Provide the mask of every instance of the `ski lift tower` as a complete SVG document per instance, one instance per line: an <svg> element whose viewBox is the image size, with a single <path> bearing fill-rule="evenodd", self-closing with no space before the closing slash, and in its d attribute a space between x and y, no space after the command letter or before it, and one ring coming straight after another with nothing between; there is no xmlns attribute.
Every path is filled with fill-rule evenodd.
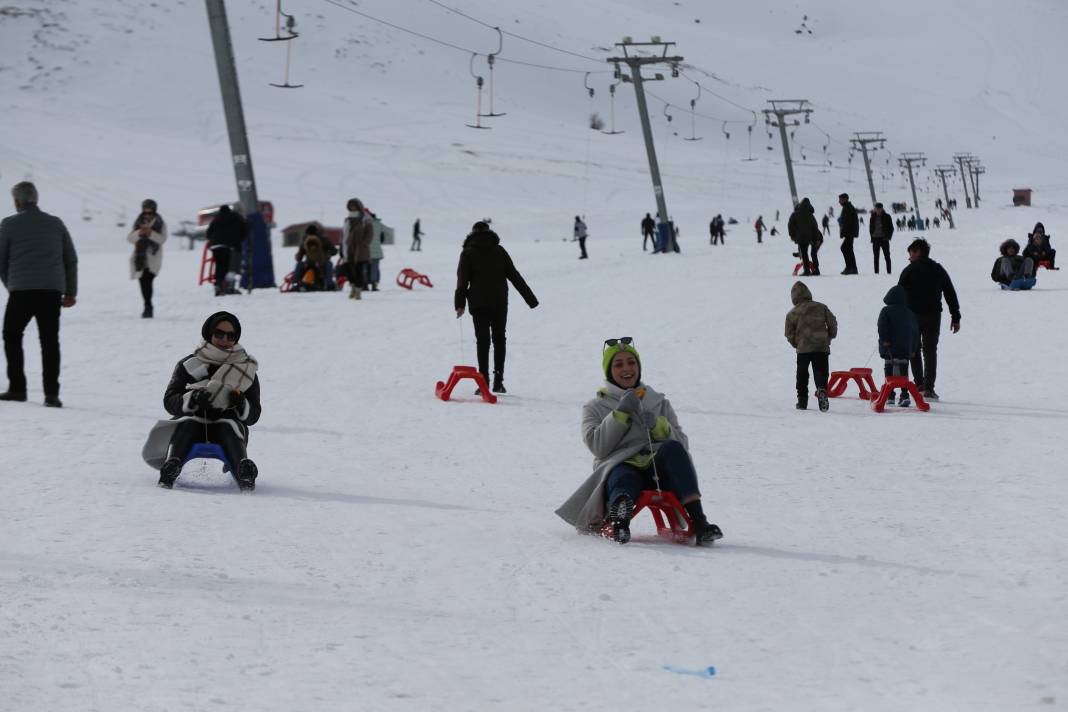
<svg viewBox="0 0 1068 712"><path fill-rule="evenodd" d="M255 287L275 288L269 230L260 209L255 183L230 34L223 0L205 0L211 32L229 138L238 196L250 226L250 235L244 247L245 260L241 286L250 290Z"/></svg>
<svg viewBox="0 0 1068 712"><path fill-rule="evenodd" d="M812 111L807 100L768 100L773 108L763 110L767 125L779 128L784 154L784 158L792 201L793 209L799 204L786 126L800 126L799 120L786 120L789 115L804 114L804 122L809 124ZM770 120L773 114L776 121Z"/></svg>
<svg viewBox="0 0 1068 712"><path fill-rule="evenodd" d="M664 79L663 74L657 73L652 77L642 77L641 70L644 65L670 64L673 78L679 76L679 65L683 60L682 56L667 56L668 49L674 46L675 42L662 42L659 37L654 36L650 42L635 42L629 37L624 37L622 42L614 46L622 48L623 56L611 57L605 60L614 65L614 77L624 82L632 82L634 85L639 112L658 212L661 218L659 239L665 250L670 246L674 248L674 238L669 222L669 217L656 155L643 85L643 81L660 81ZM649 52L649 50L637 48L660 48L661 54L644 54L640 56L636 52ZM629 78L621 73L620 64L625 64L632 70Z"/></svg>

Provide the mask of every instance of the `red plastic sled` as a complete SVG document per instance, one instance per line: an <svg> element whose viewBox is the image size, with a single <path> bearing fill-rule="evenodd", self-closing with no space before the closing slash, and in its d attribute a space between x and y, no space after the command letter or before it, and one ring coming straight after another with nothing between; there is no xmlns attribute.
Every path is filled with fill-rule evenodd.
<svg viewBox="0 0 1068 712"><path fill-rule="evenodd" d="M859 397L863 400L874 400L879 392L875 385L872 375L872 368L852 368L848 371L833 371L829 380L827 391L828 397L841 397L845 392L850 380L855 381L860 391Z"/></svg>
<svg viewBox="0 0 1068 712"><path fill-rule="evenodd" d="M205 242L199 276L198 286L207 283L214 283L214 275L215 261L209 243Z"/></svg>
<svg viewBox="0 0 1068 712"><path fill-rule="evenodd" d="M792 272L793 276L797 276L804 268L804 263L799 261L795 266Z"/></svg>
<svg viewBox="0 0 1068 712"><path fill-rule="evenodd" d="M656 525L658 537L670 538L679 543L686 543L693 535L693 527L686 511L675 495L671 491L643 490L640 495L632 514L632 521L643 508L648 508L652 514Z"/></svg>
<svg viewBox="0 0 1068 712"><path fill-rule="evenodd" d="M448 401L453 390L460 381L466 379L474 380L480 391L481 397L486 403L495 404L498 398L491 392L485 379L476 367L456 365L446 382L438 381L435 390L436 396L444 401Z"/></svg>
<svg viewBox="0 0 1068 712"><path fill-rule="evenodd" d="M886 402L890 394L894 389L901 388L906 388L909 392L918 410L926 412L930 410L930 406L923 398L919 390L913 382L906 376L888 376L877 397L871 404L871 409L878 413L884 412Z"/></svg>
<svg viewBox="0 0 1068 712"><path fill-rule="evenodd" d="M433 286L427 275L419 273L410 268L404 268L398 275L396 279L397 285L405 289L412 290L415 283L417 283L432 288Z"/></svg>

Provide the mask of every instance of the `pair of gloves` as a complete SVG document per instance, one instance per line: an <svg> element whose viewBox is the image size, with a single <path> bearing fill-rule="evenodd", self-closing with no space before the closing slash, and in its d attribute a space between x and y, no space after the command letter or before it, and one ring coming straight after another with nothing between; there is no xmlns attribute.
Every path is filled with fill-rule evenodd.
<svg viewBox="0 0 1068 712"><path fill-rule="evenodd" d="M194 410L202 410L206 411L212 408L213 394L207 389L196 389L190 399L190 403ZM229 392L228 407L229 408L239 411L243 410L246 400L245 395L238 391Z"/></svg>
<svg viewBox="0 0 1068 712"><path fill-rule="evenodd" d="M616 408L617 411L626 414L630 417L638 422L648 430L652 430L657 425L658 417L654 413L642 409L640 398L636 391L632 389L628 389L620 399L619 403Z"/></svg>

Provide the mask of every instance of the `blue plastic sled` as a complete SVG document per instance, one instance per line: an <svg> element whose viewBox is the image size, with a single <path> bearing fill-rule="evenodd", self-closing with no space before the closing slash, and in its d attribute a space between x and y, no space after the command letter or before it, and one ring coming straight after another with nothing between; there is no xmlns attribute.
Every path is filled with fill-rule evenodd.
<svg viewBox="0 0 1068 712"><path fill-rule="evenodd" d="M1013 280L1009 285L1001 284L1001 289L1011 291L1029 290L1036 285L1038 279L1031 277L1029 278L1021 278Z"/></svg>
<svg viewBox="0 0 1068 712"><path fill-rule="evenodd" d="M229 473L234 473L235 471L220 445L212 443L195 443L183 460L183 465L193 459L213 459L221 461L224 465L223 470Z"/></svg>

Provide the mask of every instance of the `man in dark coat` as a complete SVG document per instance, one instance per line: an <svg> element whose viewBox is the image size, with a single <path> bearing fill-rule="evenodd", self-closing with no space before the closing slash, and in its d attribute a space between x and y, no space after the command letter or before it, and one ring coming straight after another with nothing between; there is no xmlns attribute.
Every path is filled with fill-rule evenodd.
<svg viewBox="0 0 1068 712"><path fill-rule="evenodd" d="M1037 222L1032 232L1028 234L1028 241L1022 256L1031 258L1034 266L1034 270L1037 271L1039 262L1046 261L1049 265L1050 270L1059 270L1055 265L1056 250L1052 248L1049 237L1045 232L1043 223Z"/></svg>
<svg viewBox="0 0 1068 712"><path fill-rule="evenodd" d="M61 307L75 306L77 291L77 256L71 237L61 219L41 211L37 206L38 194L33 182L19 182L12 189L16 214L0 221L0 280L8 290L9 296L3 322L3 338L7 364L8 390L0 395L0 401L27 401L27 390L22 343L25 329L31 320L36 320L42 354L42 378L46 407L63 407L59 397L60 350L59 333Z"/></svg>
<svg viewBox="0 0 1068 712"><path fill-rule="evenodd" d="M845 263L845 268L841 274L846 275L857 275L858 271L853 245L854 241L859 234L859 223L856 209L849 200L848 194L843 193L838 197L841 210L839 218L840 236L842 242L841 249Z"/></svg>
<svg viewBox="0 0 1068 712"><path fill-rule="evenodd" d="M233 211L229 205L222 205L209 225L206 236L214 261L215 295L220 296L227 293L226 276L231 269L232 253L241 250L248 233L248 224L243 216Z"/></svg>
<svg viewBox="0 0 1068 712"><path fill-rule="evenodd" d="M912 358L912 368L914 381L923 392L924 398L928 400L939 400L934 388L937 372L937 346L939 338L943 295L949 308L951 317L950 329L953 334L960 330L961 313L956 293L949 275L940 264L930 259L930 245L924 238L918 238L908 246L909 264L901 273L898 284L906 290L909 306L916 315L919 327L921 347Z"/></svg>
<svg viewBox="0 0 1068 712"><path fill-rule="evenodd" d="M474 223L472 231L467 237L459 260L454 301L457 318L462 317L466 308L470 309L476 336L478 368L488 383L489 348L492 339L494 355L494 374L492 391L505 394L503 379L506 350L506 329L508 302L508 281L517 289L530 308L538 307L538 300L515 267L508 253L500 244L500 239L484 221Z"/></svg>
<svg viewBox="0 0 1068 712"><path fill-rule="evenodd" d="M885 258L886 273L891 275L891 262L889 246L894 230L894 222L889 214L885 213L882 203L875 203L869 226L869 232L871 240L874 258L874 273L879 274L879 255L881 251Z"/></svg>
<svg viewBox="0 0 1068 712"><path fill-rule="evenodd" d="M818 243L822 242L822 236L819 225L814 216L814 209L807 197L802 199L789 218L787 227L789 236L798 246L803 265L802 276L819 275L819 264L816 255L818 251ZM813 256L810 260L809 253L810 246L813 246Z"/></svg>
<svg viewBox="0 0 1068 712"><path fill-rule="evenodd" d="M654 248L656 247L655 226L655 222L651 215L648 212L641 222L641 228L643 236L643 251L645 251L647 242L652 240Z"/></svg>

